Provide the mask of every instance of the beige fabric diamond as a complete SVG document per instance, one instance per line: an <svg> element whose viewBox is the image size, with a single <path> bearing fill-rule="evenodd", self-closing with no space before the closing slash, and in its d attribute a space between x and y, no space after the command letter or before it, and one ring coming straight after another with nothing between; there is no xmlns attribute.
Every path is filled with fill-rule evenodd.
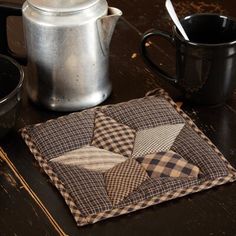
<svg viewBox="0 0 236 236"><path fill-rule="evenodd" d="M115 120L110 117L106 116L101 112L97 112L96 115L95 121L95 125L93 139L91 143L91 145L95 146L102 149L105 149L112 152L120 154L127 157L130 157L132 153L133 149L134 140L136 131L130 128L129 126L119 123Z"/></svg>
<svg viewBox="0 0 236 236"><path fill-rule="evenodd" d="M136 159L137 161L141 163L141 164L147 172L149 176L153 178L158 177L176 177L174 178L183 177L193 177L197 178L200 171L198 167L197 166L190 163L183 158L183 157L176 153L172 151L167 151L169 152L160 152L152 154L149 154L144 157L140 157Z"/></svg>
<svg viewBox="0 0 236 236"><path fill-rule="evenodd" d="M56 158L51 159L52 162L55 162L66 165L73 165L85 168L86 169L95 171L104 172L118 164L127 160L127 158L121 155L107 151L108 150L101 149L91 146L85 146L85 147L68 152Z"/></svg>
<svg viewBox="0 0 236 236"><path fill-rule="evenodd" d="M132 157L136 158L137 157L141 157L147 155L145 154L155 153L161 151L166 151L170 149L170 148L173 144L176 138L184 126L185 125L181 123L181 124L168 125L164 125L149 129L143 130L136 132L136 135Z"/></svg>
<svg viewBox="0 0 236 236"><path fill-rule="evenodd" d="M107 190L108 195L110 198L114 206L115 205L117 204L121 201L132 192L144 181L149 178L146 172L143 168L138 162L133 159L129 159L126 161L121 163L104 173L105 182Z"/></svg>

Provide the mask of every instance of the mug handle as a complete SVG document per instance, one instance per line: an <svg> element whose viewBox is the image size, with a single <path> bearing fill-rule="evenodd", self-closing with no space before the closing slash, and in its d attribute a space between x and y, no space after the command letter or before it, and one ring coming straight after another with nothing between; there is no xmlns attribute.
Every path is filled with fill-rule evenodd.
<svg viewBox="0 0 236 236"><path fill-rule="evenodd" d="M145 45L148 39L154 36L158 36L163 37L169 41L170 41L173 46L174 39L172 36L165 32L153 29L151 29L144 33L141 40L140 53L141 54L143 58L145 63L159 75L165 79L173 83L173 81L176 85L177 81L177 78L175 77L170 76L168 73L163 70L150 59L147 52L146 47Z"/></svg>
<svg viewBox="0 0 236 236"><path fill-rule="evenodd" d="M25 65L27 64L27 60L26 56L22 56L18 55L11 50L8 44L7 33L7 17L10 16L22 16L22 6L17 4L9 3L0 3L0 53L7 55L17 60L21 65Z"/></svg>

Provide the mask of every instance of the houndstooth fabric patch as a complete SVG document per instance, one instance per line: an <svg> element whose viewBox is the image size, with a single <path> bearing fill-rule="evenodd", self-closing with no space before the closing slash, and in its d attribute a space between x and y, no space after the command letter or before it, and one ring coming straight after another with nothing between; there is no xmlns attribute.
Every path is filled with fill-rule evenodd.
<svg viewBox="0 0 236 236"><path fill-rule="evenodd" d="M88 110L82 114L80 113L75 113L65 116L34 126L29 126L26 128L28 133L33 139L37 147L40 152L45 158L49 160L65 153L79 148L90 143L93 134L94 120L94 110Z"/></svg>
<svg viewBox="0 0 236 236"><path fill-rule="evenodd" d="M135 130L134 130L127 126L123 124L119 123L110 117L106 116L101 112L97 112L96 115L95 120L95 124L93 138L91 145L92 145L99 148L108 150L109 151L120 154L127 157L131 156L133 150L133 146L135 135Z"/></svg>
<svg viewBox="0 0 236 236"><path fill-rule="evenodd" d="M141 157L147 154L153 153L161 151L166 151L170 149L174 142L176 137L177 137L184 125L182 122L181 124L169 125L164 125L153 128L140 131L137 132L136 135L132 157L136 158L137 157Z"/></svg>
<svg viewBox="0 0 236 236"><path fill-rule="evenodd" d="M146 172L141 166L139 163L132 159L128 159L128 160L116 166L104 173L105 182L106 184L107 192L114 206L115 205L117 204L121 201L132 192L144 181L149 178Z"/></svg>
<svg viewBox="0 0 236 236"><path fill-rule="evenodd" d="M149 154L144 157L140 157L136 159L144 168L147 172L149 176L153 178L160 177L172 177L176 178L191 177L197 178L200 171L198 167L189 163L183 158L178 154L172 151L169 151L165 152L160 152L152 154Z"/></svg>
<svg viewBox="0 0 236 236"><path fill-rule="evenodd" d="M140 130L152 128L160 125L184 123L184 120L172 106L162 97L158 97L158 99L154 99L151 97L142 98L130 101L127 103L121 104L118 106L108 106L103 112L107 115L118 121L131 127L136 130Z"/></svg>
<svg viewBox="0 0 236 236"><path fill-rule="evenodd" d="M170 149L178 153L180 153L183 158L193 164L198 166L205 177L212 179L222 176L226 176L228 173L228 169L223 160L217 157L214 151L207 143L202 141L201 137L195 132L187 125L181 130L181 131Z"/></svg>
<svg viewBox="0 0 236 236"><path fill-rule="evenodd" d="M95 171L104 172L110 169L116 165L127 160L127 158L121 155L107 151L108 150L101 149L91 146L85 146L85 147L68 152L56 158L51 159L50 161L58 163L65 165L72 165Z"/></svg>
<svg viewBox="0 0 236 236"><path fill-rule="evenodd" d="M88 170L83 168L79 168L78 166L72 164L66 165L60 163L54 162L50 162L48 163L57 174L60 179L74 200L76 205L80 211L82 215L86 216L92 214L96 214L96 213L110 209L112 208L111 202L107 194L104 181L103 174L98 172Z"/></svg>

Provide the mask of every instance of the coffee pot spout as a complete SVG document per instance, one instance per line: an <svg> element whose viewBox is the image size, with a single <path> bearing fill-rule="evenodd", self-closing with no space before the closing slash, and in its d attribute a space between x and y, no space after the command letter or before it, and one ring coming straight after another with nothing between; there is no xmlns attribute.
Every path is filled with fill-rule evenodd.
<svg viewBox="0 0 236 236"><path fill-rule="evenodd" d="M100 40L103 52L105 53L103 54L107 54L109 50L109 47L112 36L117 22L121 15L122 15L122 11L118 9L113 7L109 7L108 10L108 14L98 19L97 24L98 22L98 31L100 36Z"/></svg>

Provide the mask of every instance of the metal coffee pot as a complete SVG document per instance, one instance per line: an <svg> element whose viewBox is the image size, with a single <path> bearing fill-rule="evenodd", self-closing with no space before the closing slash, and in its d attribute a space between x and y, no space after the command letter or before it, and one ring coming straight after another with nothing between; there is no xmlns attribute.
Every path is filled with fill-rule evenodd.
<svg viewBox="0 0 236 236"><path fill-rule="evenodd" d="M22 8L12 5L0 4L0 18L6 20L7 16L12 15L22 15L25 39L27 50L28 75L27 86L28 95L33 101L42 105L52 110L65 111L74 111L94 106L105 100L109 95L111 91L111 82L108 75L109 59L109 45L117 21L122 14L120 10L116 8L108 7L106 0L28 0L24 3ZM6 39L1 39L0 52L16 57L8 48Z"/></svg>

